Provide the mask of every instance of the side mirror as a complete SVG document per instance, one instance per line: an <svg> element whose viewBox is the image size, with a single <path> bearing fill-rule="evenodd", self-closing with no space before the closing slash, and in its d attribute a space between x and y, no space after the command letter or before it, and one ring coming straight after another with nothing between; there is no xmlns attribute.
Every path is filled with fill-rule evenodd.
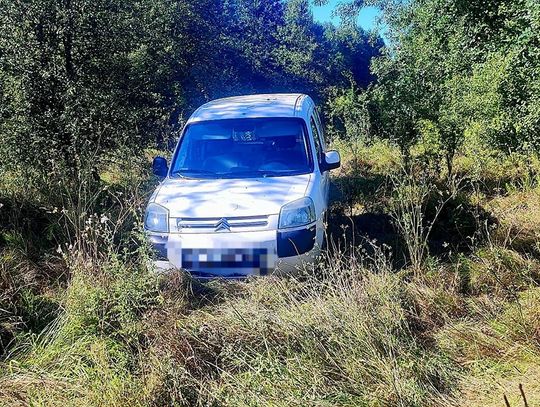
<svg viewBox="0 0 540 407"><path fill-rule="evenodd" d="M326 152L324 157L324 161L321 166L321 170L322 172L334 169L339 168L341 164L341 161L339 152L334 150L329 150L331 151Z"/></svg>
<svg viewBox="0 0 540 407"><path fill-rule="evenodd" d="M158 156L154 158L152 165L153 174L163 178L167 176L168 171L168 167L167 160L162 157Z"/></svg>

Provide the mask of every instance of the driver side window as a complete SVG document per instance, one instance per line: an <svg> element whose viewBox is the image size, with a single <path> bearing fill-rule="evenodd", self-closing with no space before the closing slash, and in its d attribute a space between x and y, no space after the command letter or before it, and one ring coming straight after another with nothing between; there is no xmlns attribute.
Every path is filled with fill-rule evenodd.
<svg viewBox="0 0 540 407"><path fill-rule="evenodd" d="M320 140L323 152L323 154L326 150L326 143L324 135L324 129L321 118L318 112L318 109L314 109L314 114L315 122L318 127L319 130L320 128Z"/></svg>
<svg viewBox="0 0 540 407"><path fill-rule="evenodd" d="M310 123L314 139L315 146L317 158L318 162L321 163L322 162L323 152L323 148L322 148L320 136L318 128L314 119L312 115L310 122Z"/></svg>

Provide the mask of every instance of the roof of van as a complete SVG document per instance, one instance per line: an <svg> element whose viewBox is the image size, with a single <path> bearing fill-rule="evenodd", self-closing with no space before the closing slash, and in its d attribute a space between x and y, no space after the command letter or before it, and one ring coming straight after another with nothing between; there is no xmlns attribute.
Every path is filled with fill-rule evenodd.
<svg viewBox="0 0 540 407"><path fill-rule="evenodd" d="M218 99L207 103L200 107L193 113L188 122L193 122L209 120L244 118L277 117L303 117L308 109L313 103L309 96L302 94L265 94L240 96Z"/></svg>

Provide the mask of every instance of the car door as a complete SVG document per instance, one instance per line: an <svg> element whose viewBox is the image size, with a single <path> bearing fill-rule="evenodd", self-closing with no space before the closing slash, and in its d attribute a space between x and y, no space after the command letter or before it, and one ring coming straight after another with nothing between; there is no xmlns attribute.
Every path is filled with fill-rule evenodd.
<svg viewBox="0 0 540 407"><path fill-rule="evenodd" d="M323 129L320 118L318 114L316 109L313 109L311 117L310 122L312 129L316 148L319 167L320 169L320 164L324 162L324 159L326 151L326 143L324 137ZM328 183L330 182L329 171L321 172L321 189L323 193L324 200L326 205L328 204L330 184Z"/></svg>
<svg viewBox="0 0 540 407"><path fill-rule="evenodd" d="M315 183L313 191L317 201L315 205L317 209L317 218L322 221L325 219L328 206L329 184L329 171L321 171L321 164L324 159L324 147L320 122L316 116L315 110L313 109L309 117L310 129L312 134L315 147L315 151L317 159L317 163L315 173ZM318 237L318 242L322 245L322 233L319 239Z"/></svg>

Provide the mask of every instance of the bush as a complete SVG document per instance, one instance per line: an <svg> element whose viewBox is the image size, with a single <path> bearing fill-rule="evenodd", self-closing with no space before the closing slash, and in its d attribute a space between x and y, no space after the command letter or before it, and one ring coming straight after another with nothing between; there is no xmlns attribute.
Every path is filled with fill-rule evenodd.
<svg viewBox="0 0 540 407"><path fill-rule="evenodd" d="M471 259L462 258L458 265L458 269L461 277L464 283L464 289L473 294L490 293L505 297L512 298L519 292L537 284L540 282L540 265L537 261L526 258L514 251L500 247L479 249Z"/></svg>
<svg viewBox="0 0 540 407"><path fill-rule="evenodd" d="M41 332L20 338L15 348L11 350L11 359L17 359L17 364L12 368L8 367L0 377L0 399L4 401L26 400L30 403L52 405L144 405L144 389L139 382L139 356L146 345L144 341L144 316L161 303L158 289L159 277L147 268L148 258L143 246L140 253L127 253L121 256L111 253L107 261L97 264L88 259L71 268L73 276L65 294L58 317ZM18 383L22 380L27 381L23 387Z"/></svg>
<svg viewBox="0 0 540 407"><path fill-rule="evenodd" d="M160 305L159 276L149 270L150 252L137 228L140 208L146 198L141 192L146 179L142 177L133 161L130 170L122 172L114 185L107 185L91 177L81 178L76 189L70 181L47 184L57 191L40 210L46 221L60 226L54 235L59 241L56 256L52 258L52 265L62 260L64 277L51 273L42 285L49 290L59 285L58 295L52 301L40 291L40 278L32 280L31 291L16 286L35 270L38 276L46 270L42 262L28 269L28 256L24 253L22 267L10 267L8 263L0 263L1 276L9 276L13 294L10 300L14 308L10 319L21 318L26 325L34 320L34 326L12 332L18 339L10 344L8 364L0 365L0 401L10 404L18 400L47 405L144 405L144 386L140 385L140 353L147 345L144 341L144 315ZM17 239L7 238L10 251L17 253ZM17 236L17 232L8 232L4 236ZM9 224L8 228L17 230L17 224ZM122 186L122 181L128 179L126 186Z"/></svg>

